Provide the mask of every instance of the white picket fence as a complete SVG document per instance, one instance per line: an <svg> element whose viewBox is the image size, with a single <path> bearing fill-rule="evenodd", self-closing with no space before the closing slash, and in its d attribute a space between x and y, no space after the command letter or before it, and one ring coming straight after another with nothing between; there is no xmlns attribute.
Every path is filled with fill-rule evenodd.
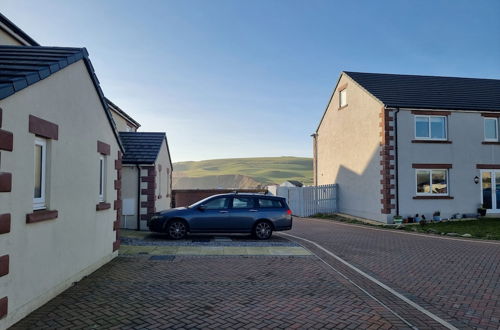
<svg viewBox="0 0 500 330"><path fill-rule="evenodd" d="M285 198L294 215L302 217L310 216L319 213L333 213L337 212L337 192L338 188L337 184L332 184L330 185L311 186L303 187L277 187L276 195Z"/></svg>

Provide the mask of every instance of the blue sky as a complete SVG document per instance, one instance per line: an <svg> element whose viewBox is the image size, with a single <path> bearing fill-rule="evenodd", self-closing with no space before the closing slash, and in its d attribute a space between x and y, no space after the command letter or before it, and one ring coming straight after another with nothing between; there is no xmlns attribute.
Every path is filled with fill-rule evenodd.
<svg viewBox="0 0 500 330"><path fill-rule="evenodd" d="M263 156L312 156L310 133L314 132L341 71L353 71L477 77L500 79L500 1L492 0L359 1L227 0L130 1L122 0L50 1L0 0L0 11L42 45L75 46L87 47L105 94L142 124L142 131L166 131L174 161Z"/></svg>

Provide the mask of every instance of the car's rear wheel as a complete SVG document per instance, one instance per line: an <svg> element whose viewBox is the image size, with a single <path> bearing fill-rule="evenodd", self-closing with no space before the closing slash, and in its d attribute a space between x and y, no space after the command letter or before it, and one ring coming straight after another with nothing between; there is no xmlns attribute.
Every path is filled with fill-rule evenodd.
<svg viewBox="0 0 500 330"><path fill-rule="evenodd" d="M254 234L257 239L264 240L269 239L272 235L273 230L272 226L269 222L265 221L260 221L255 225L254 230Z"/></svg>
<svg viewBox="0 0 500 330"><path fill-rule="evenodd" d="M178 240L186 237L187 233L187 226L185 222L181 220L172 220L167 226L167 232L170 238L176 240Z"/></svg>

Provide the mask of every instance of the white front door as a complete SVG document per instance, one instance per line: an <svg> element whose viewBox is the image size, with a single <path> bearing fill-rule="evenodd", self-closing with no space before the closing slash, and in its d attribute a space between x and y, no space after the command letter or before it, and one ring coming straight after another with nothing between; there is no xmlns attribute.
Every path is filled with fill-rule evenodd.
<svg viewBox="0 0 500 330"><path fill-rule="evenodd" d="M481 201L483 205L487 210L488 213L500 213L500 170L481 170Z"/></svg>

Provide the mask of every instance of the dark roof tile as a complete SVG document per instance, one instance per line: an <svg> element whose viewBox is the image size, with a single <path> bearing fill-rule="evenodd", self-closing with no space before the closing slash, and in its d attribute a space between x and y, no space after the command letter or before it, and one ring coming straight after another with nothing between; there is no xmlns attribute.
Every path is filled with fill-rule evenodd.
<svg viewBox="0 0 500 330"><path fill-rule="evenodd" d="M368 73L352 72L344 72L388 107L436 109L491 111L500 111L500 80L492 79L467 78L432 76Z"/></svg>
<svg viewBox="0 0 500 330"><path fill-rule="evenodd" d="M125 149L125 153L121 161L125 164L154 164L156 160L164 140L166 140L166 134L159 132L119 132L120 137Z"/></svg>

